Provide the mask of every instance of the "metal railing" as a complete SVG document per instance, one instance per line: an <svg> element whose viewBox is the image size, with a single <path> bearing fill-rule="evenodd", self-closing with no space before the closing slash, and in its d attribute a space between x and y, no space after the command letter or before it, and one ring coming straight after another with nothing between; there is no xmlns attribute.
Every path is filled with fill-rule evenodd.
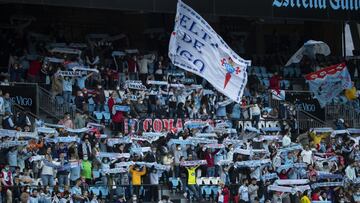
<svg viewBox="0 0 360 203"><path fill-rule="evenodd" d="M17 115L18 113L23 112L27 115L32 125L31 127L33 131L35 127L35 122L36 120L40 120L38 116L29 111L28 111L23 107L17 104L13 103L11 108L13 115Z"/></svg>
<svg viewBox="0 0 360 203"><path fill-rule="evenodd" d="M75 105L68 103L64 101L61 102L57 100L55 95L54 95L49 91L44 88L39 86L39 91L38 89L39 95L39 109L44 112L48 115L57 120L59 120L63 119L65 113L69 113L72 118L74 118L77 111L83 113L83 111L79 109L77 109ZM93 122L97 122L97 120L91 116L89 116L89 119Z"/></svg>
<svg viewBox="0 0 360 203"><path fill-rule="evenodd" d="M328 123L327 123L307 112L299 109L297 109L297 114L298 126L299 124L298 129L307 130L311 128L315 128L326 127L328 126Z"/></svg>
<svg viewBox="0 0 360 203"><path fill-rule="evenodd" d="M326 120L330 122L333 122L341 118L351 127L356 128L360 127L360 114L352 107L348 105L340 104L332 104L326 106L325 111Z"/></svg>

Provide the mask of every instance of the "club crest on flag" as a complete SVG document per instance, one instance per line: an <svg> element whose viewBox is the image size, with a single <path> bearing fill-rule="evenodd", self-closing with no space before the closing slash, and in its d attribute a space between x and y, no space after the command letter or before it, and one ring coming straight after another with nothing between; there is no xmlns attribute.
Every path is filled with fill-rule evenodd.
<svg viewBox="0 0 360 203"><path fill-rule="evenodd" d="M237 75L241 73L241 70L239 66L237 66L231 58L232 57L227 57L229 58L222 58L221 61L221 65L227 72L225 76L224 85L224 89L225 89L227 85L231 78L232 73L233 74Z"/></svg>

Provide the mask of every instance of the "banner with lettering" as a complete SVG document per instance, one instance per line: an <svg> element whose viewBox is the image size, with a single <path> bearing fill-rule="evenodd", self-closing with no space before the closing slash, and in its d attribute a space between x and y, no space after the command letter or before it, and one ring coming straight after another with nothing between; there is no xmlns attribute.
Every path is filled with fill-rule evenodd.
<svg viewBox="0 0 360 203"><path fill-rule="evenodd" d="M3 94L8 93L10 94L10 97L13 103L21 106L27 110L29 110L33 113L37 115L38 115L38 102L37 85L35 84L12 84L10 85L2 85L0 86L0 90L2 90Z"/></svg>
<svg viewBox="0 0 360 203"><path fill-rule="evenodd" d="M348 89L352 88L352 84L351 77L348 71L345 63L341 63L324 68L312 73L306 75L305 77L306 81L309 85L309 90L313 93L315 98L319 101L321 107L323 107L330 102L341 93L344 89Z"/></svg>
<svg viewBox="0 0 360 203"><path fill-rule="evenodd" d="M325 109L322 108L317 100L318 99L313 98L311 92L308 92L303 91L299 92L286 92L286 100L294 104L295 104L296 108L300 110L302 110L322 120L326 119L325 118Z"/></svg>
<svg viewBox="0 0 360 203"><path fill-rule="evenodd" d="M147 119L125 119L124 124L124 128L125 134L129 133L130 132L136 132L140 131L147 132L151 131L158 132L169 132L174 128L181 129L185 126L185 122L187 127L204 126L209 125L213 127L215 126L216 120L208 119L209 120L193 119L161 119L157 118L153 119L149 118Z"/></svg>
<svg viewBox="0 0 360 203"><path fill-rule="evenodd" d="M173 64L185 70L195 74L205 79L215 87L219 91L234 101L239 103L243 94L244 89L247 82L247 75L246 68L251 65L251 62L243 59L236 54L200 15L190 7L179 0L177 6L177 14L176 14L174 30L171 35L169 46L169 57Z"/></svg>

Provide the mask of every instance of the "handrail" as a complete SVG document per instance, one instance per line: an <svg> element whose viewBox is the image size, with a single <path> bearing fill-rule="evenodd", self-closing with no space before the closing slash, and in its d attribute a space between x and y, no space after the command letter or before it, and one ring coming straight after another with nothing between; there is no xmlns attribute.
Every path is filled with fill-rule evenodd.
<svg viewBox="0 0 360 203"><path fill-rule="evenodd" d="M328 124L326 122L311 114L303 110L299 109L298 108L298 112L300 112L304 114L308 117L309 117L314 120L318 122L323 124L324 125Z"/></svg>
<svg viewBox="0 0 360 203"><path fill-rule="evenodd" d="M41 102L45 102L43 97L47 97L48 99L47 101L51 103L44 103L40 105L39 105L42 110L51 116L59 120L61 120L64 113L68 112L74 119L76 111L77 112L83 113L85 112L80 109L71 107L70 105L62 105L60 106L56 104L55 98L52 94L51 92L40 86L39 87L39 94L41 94L40 104ZM90 114L88 118L93 122L97 122L97 120L93 117Z"/></svg>
<svg viewBox="0 0 360 203"><path fill-rule="evenodd" d="M31 117L35 119L39 119L39 117L30 111L28 111L27 112L25 108L15 103L12 104L14 110L15 109L19 109L20 111L24 111L25 112L26 111L26 113L31 116Z"/></svg>

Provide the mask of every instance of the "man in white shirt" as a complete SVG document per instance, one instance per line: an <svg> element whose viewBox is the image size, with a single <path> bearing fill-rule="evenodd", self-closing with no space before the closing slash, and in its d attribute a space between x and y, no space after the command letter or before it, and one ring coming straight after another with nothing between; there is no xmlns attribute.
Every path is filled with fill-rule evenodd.
<svg viewBox="0 0 360 203"><path fill-rule="evenodd" d="M351 164L347 166L345 170L346 176L349 180L353 181L357 178L355 169L356 165L356 162L352 162Z"/></svg>
<svg viewBox="0 0 360 203"><path fill-rule="evenodd" d="M285 134L282 140L282 146L285 147L289 146L291 144L291 140L288 134Z"/></svg>
<svg viewBox="0 0 360 203"><path fill-rule="evenodd" d="M145 83L146 85L146 80L149 73L148 66L148 65L154 61L155 57L153 54L148 54L150 55L146 55L140 56L140 58L138 62L139 65L140 79L144 85Z"/></svg>
<svg viewBox="0 0 360 203"><path fill-rule="evenodd" d="M302 161L308 164L312 164L313 163L312 154L312 150L308 148L310 147L307 145L306 145L304 150L301 153Z"/></svg>
<svg viewBox="0 0 360 203"><path fill-rule="evenodd" d="M250 201L249 196L248 181L247 179L243 179L243 183L240 187L238 191L239 195L239 199L241 203L249 203Z"/></svg>

